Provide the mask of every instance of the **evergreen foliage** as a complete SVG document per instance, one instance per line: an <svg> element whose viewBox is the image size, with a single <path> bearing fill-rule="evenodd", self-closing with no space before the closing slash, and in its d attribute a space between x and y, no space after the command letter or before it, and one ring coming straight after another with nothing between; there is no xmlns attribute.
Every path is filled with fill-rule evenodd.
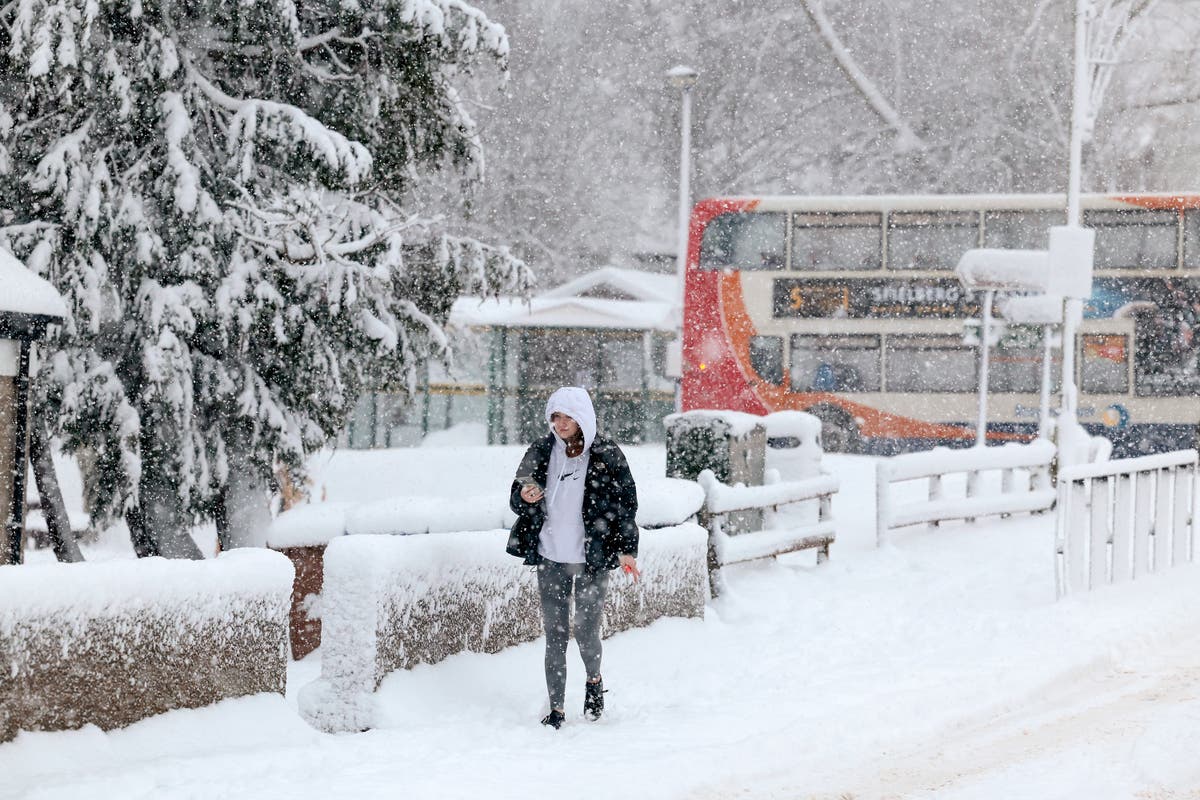
<svg viewBox="0 0 1200 800"><path fill-rule="evenodd" d="M195 555L184 532L193 521L218 513L238 457L254 479L265 479L280 463L291 470L338 431L356 399L368 385L414 386L417 366L446 350L442 327L453 296L527 289L530 273L505 250L455 236L405 206L405 191L419 171L451 166L467 179L476 177L483 162L474 124L455 91L454 80L482 60L506 70L507 39L503 28L461 0L201 0L15 0L0 12L0 242L53 282L67 298L71 314L36 378L39 401L68 448L85 457L88 508L100 522L125 514L140 554Z"/></svg>

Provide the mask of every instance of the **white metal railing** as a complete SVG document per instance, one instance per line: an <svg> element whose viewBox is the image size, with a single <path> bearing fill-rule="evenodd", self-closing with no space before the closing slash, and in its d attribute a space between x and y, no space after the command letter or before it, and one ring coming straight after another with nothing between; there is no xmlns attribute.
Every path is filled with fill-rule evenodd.
<svg viewBox="0 0 1200 800"><path fill-rule="evenodd" d="M1123 582L1194 558L1194 529L1197 470L1197 451L1187 450L1065 468L1058 476L1058 507L1056 529L1056 587L1059 598L1073 591L1085 591L1105 584Z"/></svg>
<svg viewBox="0 0 1200 800"><path fill-rule="evenodd" d="M1048 441L1040 439L1028 444L1009 444L998 447L975 447L964 449L935 448L929 451L905 454L881 460L876 465L876 527L877 543L882 546L890 529L918 524L960 519L970 521L983 516L1042 511L1052 508L1056 496L1050 482L1049 467L1055 455L1055 447ZM923 500L893 503L892 488L894 484L919 479L928 479L927 495ZM945 476L965 473L965 495L960 497L946 497ZM1000 493L984 492L982 474L991 471L1000 472ZM1017 482L1016 470L1028 470L1029 482Z"/></svg>
<svg viewBox="0 0 1200 800"><path fill-rule="evenodd" d="M782 481L759 486L730 486L719 481L711 470L703 470L696 479L705 492L705 503L700 513L700 523L709 530L709 569L711 594L718 597L721 587L720 568L731 564L779 555L803 549L816 548L818 564L826 561L836 533L832 512L832 497L839 489L839 480L828 473L800 481ZM729 513L759 509L778 511L782 506L816 500L817 512L815 521L797 521L793 514L760 531L731 535L724 531L724 523Z"/></svg>

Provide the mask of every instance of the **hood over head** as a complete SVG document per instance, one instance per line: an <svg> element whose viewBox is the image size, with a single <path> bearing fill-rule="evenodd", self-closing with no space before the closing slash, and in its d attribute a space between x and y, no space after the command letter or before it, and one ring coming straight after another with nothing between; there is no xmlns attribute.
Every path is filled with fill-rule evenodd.
<svg viewBox="0 0 1200 800"><path fill-rule="evenodd" d="M554 392L547 401L545 416L547 423L550 423L551 415L556 412L568 415L578 423L583 434L585 450L589 448L595 438L597 430L596 416L592 402L586 390L579 387L562 387Z"/></svg>

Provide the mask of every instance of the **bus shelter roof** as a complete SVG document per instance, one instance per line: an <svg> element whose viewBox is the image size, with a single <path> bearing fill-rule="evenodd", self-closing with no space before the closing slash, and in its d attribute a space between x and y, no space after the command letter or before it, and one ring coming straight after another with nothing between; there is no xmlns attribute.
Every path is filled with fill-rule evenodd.
<svg viewBox="0 0 1200 800"><path fill-rule="evenodd" d="M46 325L59 322L66 316L67 310L65 301L56 289L47 281L34 273L8 251L0 248L0 285L5 288L0 294L0 337L31 340L41 338L45 332Z"/></svg>
<svg viewBox="0 0 1200 800"><path fill-rule="evenodd" d="M662 331L674 331L677 326L677 314L674 306L666 302L622 300L576 297L536 297L526 303L517 298L492 298L464 297L455 301L450 314L450 322L466 327L589 328Z"/></svg>

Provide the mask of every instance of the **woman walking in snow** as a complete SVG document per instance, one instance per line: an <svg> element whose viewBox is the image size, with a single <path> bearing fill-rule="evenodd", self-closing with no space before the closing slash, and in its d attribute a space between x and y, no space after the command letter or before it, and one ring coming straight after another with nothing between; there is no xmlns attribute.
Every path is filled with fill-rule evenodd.
<svg viewBox="0 0 1200 800"><path fill-rule="evenodd" d="M544 413L552 431L530 446L522 460L511 490L510 505L518 517L508 540L507 552L536 567L546 641L545 672L551 710L541 723L558 729L564 721L567 645L570 634L570 603L573 592L575 605L574 631L586 672L584 714L598 720L604 707L601 667L601 621L609 571L619 566L637 580L638 529L634 520L637 507L636 488L624 454L614 442L597 433L595 410L585 389L565 386L551 394Z"/></svg>

